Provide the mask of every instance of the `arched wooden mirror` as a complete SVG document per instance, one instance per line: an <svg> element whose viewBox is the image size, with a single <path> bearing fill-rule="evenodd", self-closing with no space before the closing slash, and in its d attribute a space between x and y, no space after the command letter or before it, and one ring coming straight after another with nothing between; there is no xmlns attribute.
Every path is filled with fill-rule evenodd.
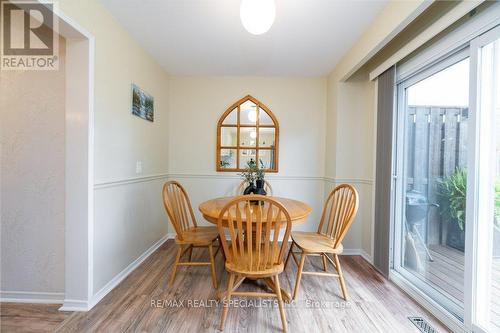
<svg viewBox="0 0 500 333"><path fill-rule="evenodd" d="M263 104L252 96L247 95L229 107L220 118L217 127L217 136L216 165L217 171L222 171L235 172L244 170L248 162L252 159L258 163L259 167L263 165L267 172L278 172L279 125L277 120L273 113Z"/></svg>

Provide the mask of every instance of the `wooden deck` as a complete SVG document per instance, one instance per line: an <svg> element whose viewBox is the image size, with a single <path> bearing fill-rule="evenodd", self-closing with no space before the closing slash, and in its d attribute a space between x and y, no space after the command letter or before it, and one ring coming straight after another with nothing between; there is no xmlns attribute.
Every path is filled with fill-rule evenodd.
<svg viewBox="0 0 500 333"><path fill-rule="evenodd" d="M427 281L443 294L450 298L463 309L464 296L463 292L464 288L464 253L446 246L436 245L430 245L429 248L434 261L432 262L425 260L425 267L424 272L419 273L420 277ZM492 324L500 330L500 258L495 258L493 262L493 268L492 279L493 285L490 302L491 302L491 311L490 316Z"/></svg>
<svg viewBox="0 0 500 333"><path fill-rule="evenodd" d="M500 331L500 258L494 258L493 270L492 275L493 288L490 301L491 303L491 311L490 316L492 325Z"/></svg>
<svg viewBox="0 0 500 333"><path fill-rule="evenodd" d="M464 253L446 246L432 245L429 248L434 261L432 262L425 260L426 270L425 278L436 287L444 294L448 296L463 308L464 297L463 293L464 287Z"/></svg>

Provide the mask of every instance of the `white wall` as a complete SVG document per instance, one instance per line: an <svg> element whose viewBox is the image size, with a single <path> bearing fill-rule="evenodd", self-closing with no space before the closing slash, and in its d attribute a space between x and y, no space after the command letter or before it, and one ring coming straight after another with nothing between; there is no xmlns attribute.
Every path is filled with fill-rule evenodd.
<svg viewBox="0 0 500 333"><path fill-rule="evenodd" d="M93 295L108 287L116 281L116 277L154 244L167 234L167 224L161 201L161 179L166 180L168 157L168 133L167 129L168 115L168 76L160 66L140 46L103 6L96 0L81 1L77 0L61 0L58 5L63 13L95 37L95 47L94 130L95 190L93 238ZM155 121L152 123L131 115L131 83L136 84L154 97L155 107ZM142 173L136 173L136 161L142 161Z"/></svg>
<svg viewBox="0 0 500 333"><path fill-rule="evenodd" d="M0 71L1 149L0 191L1 213L1 285L2 297L22 298L31 293L32 298L44 297L59 300L63 299L64 287L65 171L65 40L60 38L59 71Z"/></svg>

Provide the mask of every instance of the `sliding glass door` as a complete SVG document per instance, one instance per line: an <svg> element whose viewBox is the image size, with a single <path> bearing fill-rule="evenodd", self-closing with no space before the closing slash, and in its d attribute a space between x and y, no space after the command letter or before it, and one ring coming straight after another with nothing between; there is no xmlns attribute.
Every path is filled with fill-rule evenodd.
<svg viewBox="0 0 500 333"><path fill-rule="evenodd" d="M441 314L453 325L477 332L500 332L500 25L473 39L456 52L448 54L399 79L397 86L397 110L394 169L395 185L393 223L393 272Z"/></svg>
<svg viewBox="0 0 500 333"><path fill-rule="evenodd" d="M396 201L396 226L394 262L394 268L411 283L459 319L463 319L464 309L464 261L466 220L465 213L467 186L467 168L469 145L468 135L469 117L469 59L467 50L463 50L402 82L398 86L398 181Z"/></svg>
<svg viewBox="0 0 500 333"><path fill-rule="evenodd" d="M473 225L470 229L473 235L470 240L471 251L470 266L474 268L471 272L473 313L472 322L476 331L485 332L500 332L500 26L471 42L471 54L473 79L471 93L474 97L471 108L475 115L475 141L477 142L475 154L476 158L470 165L474 170L470 177L470 182L475 186L475 192L469 197L473 207L467 216L467 221L473 221Z"/></svg>

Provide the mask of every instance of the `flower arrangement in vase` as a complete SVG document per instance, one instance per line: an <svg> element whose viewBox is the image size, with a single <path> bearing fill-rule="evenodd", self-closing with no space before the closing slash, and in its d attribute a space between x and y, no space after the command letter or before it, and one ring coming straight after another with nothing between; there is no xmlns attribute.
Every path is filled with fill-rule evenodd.
<svg viewBox="0 0 500 333"><path fill-rule="evenodd" d="M262 195L266 195L267 193L264 188L265 180L264 182L265 174L265 169L262 160L259 160L261 168L259 168L256 162L251 158L247 163L247 165L244 171L238 174L238 175L242 177L248 185L245 189L243 193L244 195L255 194Z"/></svg>

